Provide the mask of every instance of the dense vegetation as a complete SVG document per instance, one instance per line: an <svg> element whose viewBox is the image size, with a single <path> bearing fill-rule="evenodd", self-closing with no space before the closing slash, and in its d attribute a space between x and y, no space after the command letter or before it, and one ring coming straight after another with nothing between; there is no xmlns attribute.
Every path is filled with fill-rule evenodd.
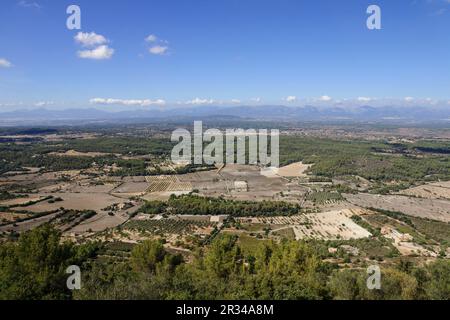
<svg viewBox="0 0 450 320"><path fill-rule="evenodd" d="M446 247L450 247L450 223L446 222L417 217L408 216L400 212L371 208L372 211L380 213L380 215L375 215L367 217L370 220L374 220L382 224L391 223L393 222L386 219L389 218L396 220L403 224L398 223L396 226L400 232L412 234L417 242L421 244L434 244L433 241L441 244Z"/></svg>
<svg viewBox="0 0 450 320"><path fill-rule="evenodd" d="M190 234L198 228L205 227L209 227L213 225L209 222L199 221L182 220L168 219L164 219L160 220L146 220L142 221L134 220L127 222L123 228L135 230L142 232L147 232L153 235L158 235L163 236L167 234L174 234L181 235L186 233Z"/></svg>
<svg viewBox="0 0 450 320"><path fill-rule="evenodd" d="M338 270L331 264L323 261L320 250L305 242L285 241L280 243L266 242L257 247L251 254L244 254L234 236L224 235L216 238L206 250L196 252L194 260L188 263L181 257L167 252L160 241L145 241L130 250L127 246L125 255L113 263L106 263L97 255L101 252L97 244L77 245L60 242L60 234L47 225L22 234L17 243L0 244L0 299L441 299L450 300L450 260L438 260L422 268L414 267L408 263L402 263L396 267L382 268L381 290L368 290L366 284L367 275L365 270L348 269ZM72 264L80 265L82 272L82 289L73 291L67 290L65 269Z"/></svg>
<svg viewBox="0 0 450 320"><path fill-rule="evenodd" d="M26 172L28 167L44 168L45 171L73 170L84 170L92 167L94 163L98 167L116 165L119 169L109 174L117 176L136 176L170 174L180 174L213 169L215 166L199 165L189 165L184 167L168 168L160 166L160 163L169 157L174 144L167 139L157 138L117 137L102 137L93 139L66 140L62 143L45 142L39 141L24 145L9 143L0 143L0 154L2 159L0 163L0 175L9 171L21 171ZM93 152L100 154L96 156L60 156L53 153L63 153L72 150L79 152Z"/></svg>
<svg viewBox="0 0 450 320"><path fill-rule="evenodd" d="M9 192L5 190L0 190L0 201L3 201L13 199L17 197L16 195L12 194Z"/></svg>
<svg viewBox="0 0 450 320"><path fill-rule="evenodd" d="M48 225L46 225L21 235L17 243L10 242L0 245L0 299L69 299L72 293L67 289L66 284L67 275L65 273L66 268L71 265L80 265L95 253L95 246L91 245L76 246L69 243L60 243L60 233Z"/></svg>
<svg viewBox="0 0 450 320"><path fill-rule="evenodd" d="M112 243L75 245L61 242L61 234L48 225L24 233L17 239L19 233L10 233L8 241L0 245L0 299L301 299L450 299L450 261L442 259L422 267L402 263L396 266L383 267L382 290L368 290L366 286L366 269L339 268L336 263L324 262L335 257L327 251L329 246L338 249L338 255L354 267L366 267L367 261L382 261L395 256L397 262L399 254L390 241L380 236L379 225L392 224L398 231L412 235L416 243L424 245L442 244L441 258L446 254L445 250L450 244L450 224L408 216L398 212L378 210L378 214L370 215L366 220L356 216L351 218L372 233L374 238L346 241L320 242L300 242L287 240L277 243L244 234L239 237L220 234L217 227L205 242L199 243L193 259L188 261L165 250L161 241L146 241L138 245ZM431 141L420 141L416 143L389 143L381 141L339 140L282 135L280 143L281 161L283 165L299 161L312 164L309 181L332 182L332 178L357 175L372 181L371 192L382 193L404 189L419 181L450 180L450 147L447 142ZM11 138L0 141L0 174L10 171L28 171L27 167L38 167L45 171L80 169L117 165L118 169L107 174L119 176L136 175L179 174L213 168L205 166L189 166L172 169L165 164L173 145L167 138L128 136L117 134L89 139L67 139L55 142L44 141L39 137L27 138L16 145ZM155 201L147 202L140 211L152 215L228 215L232 217L259 216L287 216L297 214L301 208L295 204L267 201L260 202L240 201L202 197L191 195L173 196L166 202ZM197 227L207 226L207 222L167 221L172 220L128 222L124 227L161 235L168 233L189 233ZM50 222L57 227L72 227L95 215L95 211L55 210L17 219L15 223L57 212ZM357 190L344 185L335 185L317 190L307 196L308 200L321 204L343 200L341 194ZM83 286L81 291L70 292L66 287L66 268L73 263L82 267ZM7 189L0 189L0 200L14 199L26 191L9 184ZM54 155L68 150L105 153L94 157ZM5 211L43 201L55 202L60 200L50 197L1 208ZM52 129L38 128L21 130L20 134L34 134L55 133ZM352 257L340 247L345 244L360 249L361 255Z"/></svg>
<svg viewBox="0 0 450 320"><path fill-rule="evenodd" d="M228 200L220 198L208 198L190 194L178 196L172 195L167 202L153 201L147 202L141 209L142 212L149 214L158 214L195 215L229 215L234 217L257 216L280 216L293 215L298 213L300 209L299 205L284 202L268 201L256 202Z"/></svg>
<svg viewBox="0 0 450 320"><path fill-rule="evenodd" d="M419 142L415 144L392 144L381 142L349 140L350 141L287 136L281 136L280 141L280 162L284 164L300 161L314 164L310 171L314 175L326 177L331 177L347 175L357 175L370 180L383 181L390 181L395 180L412 182L418 180L425 180L450 179L450 158L442 152L435 152L442 149L447 150L450 146L445 142ZM427 150L422 146L426 144Z"/></svg>
<svg viewBox="0 0 450 320"><path fill-rule="evenodd" d="M294 136L280 136L280 160L282 165L299 161L314 164L309 173L319 177L328 178L346 175L358 175L367 179L377 181L402 181L407 183L419 180L425 180L450 179L450 159L448 155L450 146L447 142L431 141L420 141L416 143L393 144L381 141L341 140ZM120 136L105 137L90 139L63 140L65 142L34 142L24 145L9 143L0 143L0 153L3 159L0 163L0 174L12 170L24 170L23 167L43 167L47 170L82 169L89 168L94 162L101 166L116 163L122 169L115 175L139 175L148 174L146 161L142 159L119 159L114 155L132 156L151 155L155 157L168 158L174 144L167 138ZM100 152L108 155L91 158L87 157L62 157L51 155L50 152L64 152L70 150L75 150L79 152ZM174 173L184 173L199 170L194 167L187 167ZM165 174L173 171L166 172L156 166L154 174Z"/></svg>
<svg viewBox="0 0 450 320"><path fill-rule="evenodd" d="M320 191L318 192L314 192L310 194L306 197L306 199L318 204L323 204L331 202L335 202L344 200L343 196L339 193L335 192L328 192Z"/></svg>

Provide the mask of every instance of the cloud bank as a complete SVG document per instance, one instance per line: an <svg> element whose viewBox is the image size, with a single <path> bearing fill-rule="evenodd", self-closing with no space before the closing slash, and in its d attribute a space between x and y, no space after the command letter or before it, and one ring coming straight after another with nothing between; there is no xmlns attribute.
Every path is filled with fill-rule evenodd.
<svg viewBox="0 0 450 320"><path fill-rule="evenodd" d="M78 51L77 54L79 58L85 59L102 60L109 59L114 55L115 50L107 45L109 41L105 36L98 34L94 32L87 33L79 32L74 38L76 42L82 46L88 49Z"/></svg>
<svg viewBox="0 0 450 320"><path fill-rule="evenodd" d="M13 66L11 62L3 58L0 58L0 68L9 68Z"/></svg>
<svg viewBox="0 0 450 320"><path fill-rule="evenodd" d="M89 100L91 104L104 105L112 105L133 106L139 106L143 107L156 105L158 106L162 106L166 104L166 101L162 99L153 100L147 99L142 100L138 99L123 99L103 98L94 98Z"/></svg>

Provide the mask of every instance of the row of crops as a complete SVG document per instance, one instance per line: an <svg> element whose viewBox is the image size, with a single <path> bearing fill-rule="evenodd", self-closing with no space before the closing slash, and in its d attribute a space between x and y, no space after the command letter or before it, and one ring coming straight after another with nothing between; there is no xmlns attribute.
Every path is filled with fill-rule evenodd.
<svg viewBox="0 0 450 320"><path fill-rule="evenodd" d="M182 220L172 219L163 219L159 220L148 220L140 221L136 220L130 221L125 225L125 228L129 229L161 236L169 234L187 234L195 232L199 229L204 228L213 227L213 224L209 222L199 221Z"/></svg>
<svg viewBox="0 0 450 320"><path fill-rule="evenodd" d="M340 193L334 192L321 191L317 192L313 192L307 196L307 200L320 204L328 204L338 202L344 200L344 199Z"/></svg>
<svg viewBox="0 0 450 320"><path fill-rule="evenodd" d="M153 181L148 188L147 191L151 193L154 192L175 191L191 191L192 187L191 183L187 182L182 182L160 181Z"/></svg>

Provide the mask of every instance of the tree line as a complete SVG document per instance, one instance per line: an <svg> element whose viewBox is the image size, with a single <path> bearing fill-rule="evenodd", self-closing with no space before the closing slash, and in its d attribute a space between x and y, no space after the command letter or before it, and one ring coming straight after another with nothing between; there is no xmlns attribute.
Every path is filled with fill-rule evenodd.
<svg viewBox="0 0 450 320"><path fill-rule="evenodd" d="M369 290L366 285L366 270L354 269L340 269L335 265L324 261L316 249L306 242L293 241L271 242L262 244L250 254L243 253L235 236L223 234L214 240L208 248L196 250L192 261L187 262L179 255L169 253L159 241L144 241L133 248L129 258L110 263L106 263L97 257L101 244L93 243L78 245L70 243L61 243L60 233L48 225L23 233L17 242L0 244L0 299L276 299L291 299L295 300L310 299L450 299L450 260L439 259L421 268L406 262L395 266L382 268L381 290ZM82 290L69 291L66 287L66 268L72 264L80 265L82 272Z"/></svg>
<svg viewBox="0 0 450 320"><path fill-rule="evenodd" d="M298 214L300 210L299 204L275 201L264 201L258 202L229 200L221 198L216 198L204 197L193 194L178 196L172 194L167 202L157 201L150 201L145 203L140 212L151 214L164 214L187 215L227 215L235 217L256 216L286 216Z"/></svg>

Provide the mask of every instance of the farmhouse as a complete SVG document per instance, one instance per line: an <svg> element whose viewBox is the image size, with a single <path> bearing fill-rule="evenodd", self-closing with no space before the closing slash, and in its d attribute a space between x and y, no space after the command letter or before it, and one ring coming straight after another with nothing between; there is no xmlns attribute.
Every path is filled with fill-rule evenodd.
<svg viewBox="0 0 450 320"><path fill-rule="evenodd" d="M215 216L211 216L210 218L210 222L215 223L223 223L228 217L228 215L219 215Z"/></svg>
<svg viewBox="0 0 450 320"><path fill-rule="evenodd" d="M234 184L234 190L237 192L248 192L248 183L245 181L235 181Z"/></svg>

